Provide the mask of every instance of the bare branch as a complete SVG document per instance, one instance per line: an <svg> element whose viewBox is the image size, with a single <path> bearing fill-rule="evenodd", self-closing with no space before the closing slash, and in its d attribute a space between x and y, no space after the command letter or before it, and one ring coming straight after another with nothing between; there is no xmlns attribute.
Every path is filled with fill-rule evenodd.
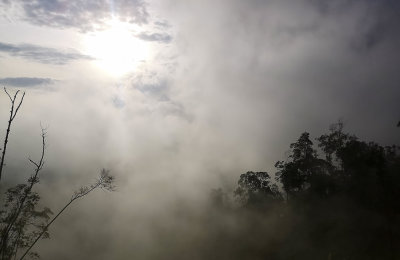
<svg viewBox="0 0 400 260"><path fill-rule="evenodd" d="M28 159L29 161L37 167L39 167L39 165L35 162L29 158Z"/></svg>
<svg viewBox="0 0 400 260"><path fill-rule="evenodd" d="M25 92L24 92L16 110L14 112L15 101L19 93L19 90L15 93L13 99L11 96L8 92L6 88L4 86L4 90L11 102L11 105L10 114L6 131L6 133L4 141L2 153L0 165L0 180L1 180L5 157L7 146L11 125L16 116L18 111L21 106L22 105L25 94Z"/></svg>
<svg viewBox="0 0 400 260"><path fill-rule="evenodd" d="M22 97L16 109L12 118L13 121L23 101L25 94L25 92L23 92ZM18 94L18 91L17 92ZM15 99L14 100L15 102Z"/></svg>
<svg viewBox="0 0 400 260"><path fill-rule="evenodd" d="M4 86L4 90L5 92L8 96L11 102L13 102L13 101L10 95L7 91L5 87Z"/></svg>
<svg viewBox="0 0 400 260"><path fill-rule="evenodd" d="M24 253L21 257L20 260L21 260L28 254L31 249L37 242L47 231L50 226L68 207L76 200L85 196L97 188L99 188L107 190L112 191L115 189L114 182L114 177L109 174L109 170L102 169L100 173L100 176L95 183L89 186L85 186L81 187L78 191L77 190L71 198L71 199L53 218L43 229L43 230L37 237L34 241Z"/></svg>
<svg viewBox="0 0 400 260"><path fill-rule="evenodd" d="M31 193L34 184L38 183L39 179L38 178L39 173L42 168L45 149L45 132L43 128L42 129L42 148L41 155L39 163L35 163L33 160L29 159L36 167L34 171L34 173L28 180L29 186L25 189L24 194L17 208L13 217L6 227L5 228L1 235L2 240L1 238L0 252L6 249L8 238L10 234L10 232L15 223L19 217L23 209L26 200Z"/></svg>

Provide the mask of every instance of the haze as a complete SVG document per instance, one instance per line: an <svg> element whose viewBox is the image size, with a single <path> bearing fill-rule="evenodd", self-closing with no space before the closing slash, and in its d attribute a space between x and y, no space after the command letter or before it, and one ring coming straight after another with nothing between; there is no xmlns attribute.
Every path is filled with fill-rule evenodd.
<svg viewBox="0 0 400 260"><path fill-rule="evenodd" d="M207 237L196 221L209 213L206 205L212 189L221 188L231 193L236 185L239 175L249 170L275 172L274 163L284 158L290 144L296 140L301 132L309 131L315 138L327 130L330 124L342 118L347 131L356 133L363 139L376 141L384 145L399 144L400 94L400 51L400 6L398 1L342 0L327 1L313 0L285 1L271 0L169 1L113 0L89 1L1 0L0 5L0 84L12 92L18 89L26 92L25 100L14 123L9 142L4 182L13 183L25 180L33 170L27 158L37 158L40 153L40 124L47 128L47 144L44 168L39 189L44 204L56 212L68 200L75 189L93 180L102 168L109 169L116 178L117 192L95 192L69 209L50 229L51 239L39 241L36 248L42 259L199 259L190 251L199 247L197 237ZM9 99L3 92L0 96L1 141L4 137L9 110Z"/></svg>

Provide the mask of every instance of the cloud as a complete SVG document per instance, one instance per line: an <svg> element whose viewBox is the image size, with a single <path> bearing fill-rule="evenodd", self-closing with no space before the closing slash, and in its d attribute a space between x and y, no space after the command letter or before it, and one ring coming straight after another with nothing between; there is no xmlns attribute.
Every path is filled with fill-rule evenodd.
<svg viewBox="0 0 400 260"><path fill-rule="evenodd" d="M145 94L149 95L153 97L157 97L160 100L169 100L168 94L168 90L169 86L167 81L164 80L159 82L151 84L152 83L146 84L135 84L134 87L135 88L141 92Z"/></svg>
<svg viewBox="0 0 400 260"><path fill-rule="evenodd" d="M113 104L116 108L120 109L124 107L125 107L125 103L123 99L122 98L118 96L114 96L112 100Z"/></svg>
<svg viewBox="0 0 400 260"><path fill-rule="evenodd" d="M179 118L188 122L193 121L192 115L188 114L185 108L181 102L175 99L175 98L171 92L171 84L170 79L166 74L159 71L144 71L141 73L133 74L129 81L132 87L137 90L145 96L148 102L152 103L153 111L157 111L159 113L163 116L175 116Z"/></svg>
<svg viewBox="0 0 400 260"><path fill-rule="evenodd" d="M161 33L150 33L144 32L138 35L137 36L137 37L145 41L151 41L163 43L167 43L171 42L172 38L169 34Z"/></svg>
<svg viewBox="0 0 400 260"><path fill-rule="evenodd" d="M97 1L75 0L66 1L60 0L49 1L47 0L34 0L28 1L18 0L12 1L2 0L4 8L18 7L23 19L35 25L52 27L57 28L75 28L81 31L90 31L102 28L106 20L111 18L116 17L122 21L138 24L146 24L149 16L147 11L145 2L141 0L101 0Z"/></svg>
<svg viewBox="0 0 400 260"><path fill-rule="evenodd" d="M54 80L50 78L45 78L27 77L11 77L7 78L0 78L0 84L8 86L21 87L33 87L43 85L49 85L54 84L55 80Z"/></svg>
<svg viewBox="0 0 400 260"><path fill-rule="evenodd" d="M274 172L273 163L286 157L284 153L301 132L308 130L314 138L341 116L348 124L345 128L364 139L374 140L386 144L399 143L399 130L395 125L399 119L400 104L398 100L400 92L399 18L392 9L378 3L379 8L372 8L377 1L267 0L244 1L240 0L203 1L165 0L163 16L177 30L171 46L178 54L175 73L150 70L143 76L142 66L115 96L111 91L115 91L101 80L76 77L74 82L61 82L66 85L49 98L41 93L32 93L24 106L27 112L21 115L21 124L15 127L22 139L14 138L10 147L21 147L8 157L8 168L23 166L21 153L34 155L38 147L35 143L37 122L44 120L51 125L49 152L46 156L48 175L42 177L44 182L54 173L55 186L42 196L51 202L50 207L56 210L68 198L73 187L90 182L100 167L110 168L117 176L119 191L113 194L94 194L84 200L52 227L51 234L53 238L38 245L37 251L46 259L61 257L65 259L174 259L182 257L182 252L196 256L197 244L192 239L199 237L199 226L195 216L196 212L206 212L197 199L211 188L222 186L233 188L240 174L248 170ZM183 112L191 116L192 121L176 115ZM205 236L203 241L215 241L213 236ZM193 206L193 211L183 209L184 204ZM7 111L6 102L0 102L3 111ZM6 122L6 116L3 112L1 122ZM182 216L188 216L189 220L182 222ZM15 171L25 178L24 171ZM8 46L7 54L13 50L12 46ZM125 106L118 109L121 100ZM171 241L171 234L178 234Z"/></svg>
<svg viewBox="0 0 400 260"><path fill-rule="evenodd" d="M170 95L169 93L171 85L169 84L170 76L172 76L165 71L160 68L149 68L145 67L138 73L134 73L130 76L129 80L132 87L138 90L142 93L156 99L161 100L170 100Z"/></svg>
<svg viewBox="0 0 400 260"><path fill-rule="evenodd" d="M44 47L36 45L28 44L12 44L0 42L0 52L7 53L12 56L19 57L32 61L45 64L64 65L70 62L77 60L92 60L93 58L89 56L81 54L74 50L63 51L51 48Z"/></svg>
<svg viewBox="0 0 400 260"><path fill-rule="evenodd" d="M156 27L163 29L166 29L171 27L171 26L168 21L164 20L158 20L160 21L155 21L154 24Z"/></svg>

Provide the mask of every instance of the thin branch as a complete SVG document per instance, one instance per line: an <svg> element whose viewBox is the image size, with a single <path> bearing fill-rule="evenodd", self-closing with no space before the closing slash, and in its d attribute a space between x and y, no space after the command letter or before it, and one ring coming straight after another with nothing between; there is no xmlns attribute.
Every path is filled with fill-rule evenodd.
<svg viewBox="0 0 400 260"><path fill-rule="evenodd" d="M29 252L32 248L48 229L53 222L76 200L81 198L87 195L91 192L97 188L100 188L112 191L114 190L114 186L113 184L114 180L113 176L109 175L109 171L103 169L100 174L100 178L95 183L88 187L88 186L81 187L80 190L76 191L69 202L63 207L43 229L42 231L21 257L20 260L22 260Z"/></svg>
<svg viewBox="0 0 400 260"><path fill-rule="evenodd" d="M20 90L16 91L16 92L13 98L11 96L8 92L4 86L4 90L11 102L10 116L9 118L4 141L1 159L0 166L0 180L1 180L5 157L7 146L10 131L12 122L15 118L19 109L22 105L25 94L25 91L23 94L17 107L15 111L14 110L15 102L17 98L19 91Z"/></svg>
<svg viewBox="0 0 400 260"><path fill-rule="evenodd" d="M13 101L10 95L7 91L5 87L4 86L4 90L5 92L8 96L11 102L13 102Z"/></svg>
<svg viewBox="0 0 400 260"><path fill-rule="evenodd" d="M12 119L14 120L15 117L19 109L22 104L25 94L25 92L23 92L22 96L18 105L15 111L14 115ZM17 92L18 94L18 91ZM14 100L15 102L15 99Z"/></svg>
<svg viewBox="0 0 400 260"><path fill-rule="evenodd" d="M28 159L29 161L37 167L39 167L39 165L35 162L29 158Z"/></svg>
<svg viewBox="0 0 400 260"><path fill-rule="evenodd" d="M46 136L45 129L42 128L42 148L41 155L39 163L36 163L31 160L29 161L33 162L36 166L36 170L35 168L34 173L28 180L29 184L30 184L26 190L24 190L24 194L22 198L19 203L19 205L15 212L15 214L4 230L1 235L1 241L0 252L6 250L7 242L9 235L10 230L11 230L21 213L24 206L24 204L32 189L34 185L34 184L38 182L38 175L41 169L42 169L45 149L45 138Z"/></svg>
<svg viewBox="0 0 400 260"><path fill-rule="evenodd" d="M19 91L18 89L14 95L13 101L15 101L16 98L19 92Z"/></svg>

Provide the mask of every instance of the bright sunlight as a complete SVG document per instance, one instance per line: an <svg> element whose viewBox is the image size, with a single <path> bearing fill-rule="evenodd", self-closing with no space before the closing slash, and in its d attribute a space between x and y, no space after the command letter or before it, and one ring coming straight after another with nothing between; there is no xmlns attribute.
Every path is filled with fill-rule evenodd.
<svg viewBox="0 0 400 260"><path fill-rule="evenodd" d="M108 24L108 29L90 34L84 38L84 45L87 53L96 59L96 64L103 70L113 76L121 76L136 69L140 63L147 60L150 52L150 48L148 44L137 38L133 34L131 25L115 20L111 20Z"/></svg>

